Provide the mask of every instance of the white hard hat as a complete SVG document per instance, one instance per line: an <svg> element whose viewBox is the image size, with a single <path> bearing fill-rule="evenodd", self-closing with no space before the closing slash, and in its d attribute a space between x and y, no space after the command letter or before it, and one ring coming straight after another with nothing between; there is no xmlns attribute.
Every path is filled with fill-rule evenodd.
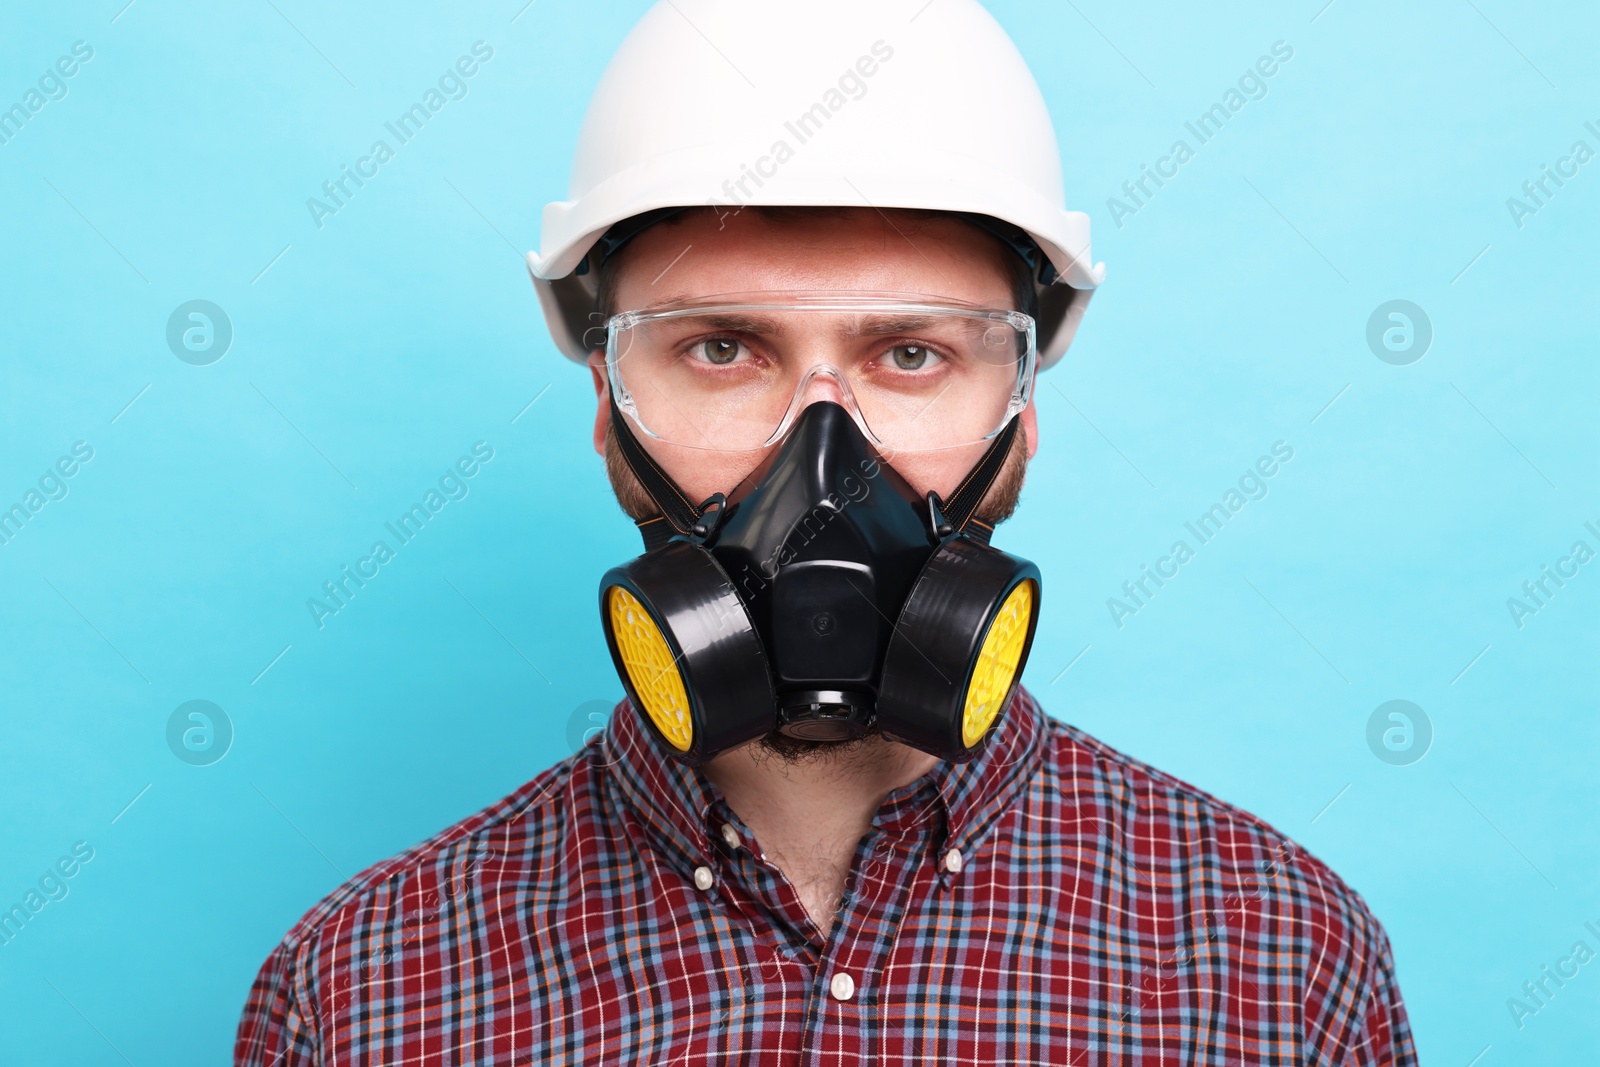
<svg viewBox="0 0 1600 1067"><path fill-rule="evenodd" d="M1063 355L1105 267L1091 261L1089 215L1065 209L1057 142L1046 106L1032 75L1008 35L976 0L663 0L650 8L618 48L592 97L576 148L568 199L544 207L540 251L526 257L550 332L560 350L579 363L602 344L590 252L613 224L648 211L706 205L728 212L746 206L829 206L928 209L982 215L1021 229L1045 256L1034 274L1039 300L1039 366L1048 367Z"/></svg>

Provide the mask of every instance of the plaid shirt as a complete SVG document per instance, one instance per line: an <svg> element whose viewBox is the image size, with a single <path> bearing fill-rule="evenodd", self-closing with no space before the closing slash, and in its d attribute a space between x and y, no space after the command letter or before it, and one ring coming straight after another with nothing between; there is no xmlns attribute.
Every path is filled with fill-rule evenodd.
<svg viewBox="0 0 1600 1067"><path fill-rule="evenodd" d="M236 1063L267 1067L319 1064L524 1065L532 1063L1195 1064L1414 1065L1415 1054L1386 935L1363 901L1324 865L1263 822L1046 716L1020 687L990 745L970 764L946 764L886 797L856 851L836 922L827 932L812 924L796 891L707 778L662 756L626 700L599 738L492 807L352 880L310 911L264 963L237 1030Z"/></svg>

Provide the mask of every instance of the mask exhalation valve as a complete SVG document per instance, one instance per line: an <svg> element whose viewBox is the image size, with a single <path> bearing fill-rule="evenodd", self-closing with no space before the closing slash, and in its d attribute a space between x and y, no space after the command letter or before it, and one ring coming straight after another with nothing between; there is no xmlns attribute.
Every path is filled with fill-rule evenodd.
<svg viewBox="0 0 1600 1067"><path fill-rule="evenodd" d="M783 735L812 741L844 741L863 736L871 726L873 715L873 701L870 695L828 690L816 690L797 693L785 700L779 711L777 728Z"/></svg>

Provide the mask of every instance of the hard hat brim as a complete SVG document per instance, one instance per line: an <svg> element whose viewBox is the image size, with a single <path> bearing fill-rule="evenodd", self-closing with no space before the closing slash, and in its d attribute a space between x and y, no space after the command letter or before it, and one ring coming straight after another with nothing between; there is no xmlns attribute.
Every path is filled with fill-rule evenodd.
<svg viewBox="0 0 1600 1067"><path fill-rule="evenodd" d="M992 172L977 173L971 158L922 149L920 156L928 176L896 174L892 193L875 194L870 174L851 180L849 161L818 151L789 163L757 189L747 180L742 189L707 189L704 178L708 167L704 148L658 156L611 177L578 199L552 202L543 211L543 252L528 252L527 264L554 340L565 356L582 363L596 347L593 279L573 274L611 225L644 212L671 207L704 206L722 212L735 212L746 206L906 208L979 214L1001 219L1025 230L1049 259L1059 276L1055 284L1040 287L1040 368L1048 367L1065 352L1092 290L1104 280L1104 266L1091 260L1089 215L1060 209L1025 185L997 183ZM750 160L752 146L738 145L715 153L725 158ZM727 170L709 172L739 174L738 164Z"/></svg>

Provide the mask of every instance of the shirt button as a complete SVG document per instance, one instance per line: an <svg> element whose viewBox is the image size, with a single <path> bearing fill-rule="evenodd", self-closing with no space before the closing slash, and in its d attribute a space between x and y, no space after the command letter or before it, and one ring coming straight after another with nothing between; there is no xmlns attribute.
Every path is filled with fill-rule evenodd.
<svg viewBox="0 0 1600 1067"><path fill-rule="evenodd" d="M946 870L952 873L959 873L962 868L962 857L960 852L955 849L951 849L946 854L944 858L944 866Z"/></svg>
<svg viewBox="0 0 1600 1067"><path fill-rule="evenodd" d="M742 847L742 842L738 834L729 822L721 825L721 835L724 841L728 844L730 848L736 851Z"/></svg>
<svg viewBox="0 0 1600 1067"><path fill-rule="evenodd" d="M838 1001L847 1001L851 999L855 991L855 984L849 973L839 972L832 977L830 984L831 995Z"/></svg>
<svg viewBox="0 0 1600 1067"><path fill-rule="evenodd" d="M710 889L714 882L714 875L710 868L705 866L699 866L694 872L694 881L697 888L703 891Z"/></svg>

